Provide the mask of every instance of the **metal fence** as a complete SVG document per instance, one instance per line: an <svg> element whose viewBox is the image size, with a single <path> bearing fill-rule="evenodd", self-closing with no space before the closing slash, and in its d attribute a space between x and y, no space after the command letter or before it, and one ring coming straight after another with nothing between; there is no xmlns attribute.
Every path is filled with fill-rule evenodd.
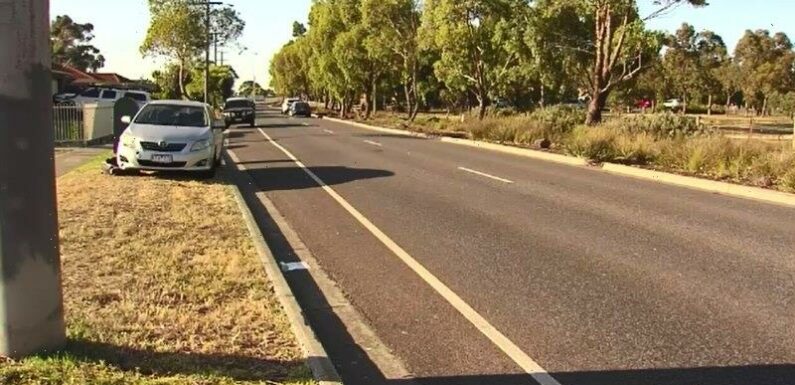
<svg viewBox="0 0 795 385"><path fill-rule="evenodd" d="M70 105L57 105L53 107L53 117L54 139L55 143L82 143L85 141L84 128L84 112L82 106Z"/></svg>

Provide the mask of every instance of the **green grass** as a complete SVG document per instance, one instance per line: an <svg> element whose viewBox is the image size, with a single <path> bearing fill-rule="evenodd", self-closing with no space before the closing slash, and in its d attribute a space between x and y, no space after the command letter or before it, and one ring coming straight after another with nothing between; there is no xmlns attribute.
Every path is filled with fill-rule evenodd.
<svg viewBox="0 0 795 385"><path fill-rule="evenodd" d="M68 345L58 354L0 363L0 385L91 384L181 385L310 384L314 382L258 258L228 186L219 180L195 181L183 176L150 176L112 177L99 173L100 165L107 155L102 155L58 180L59 213L65 311Z"/></svg>

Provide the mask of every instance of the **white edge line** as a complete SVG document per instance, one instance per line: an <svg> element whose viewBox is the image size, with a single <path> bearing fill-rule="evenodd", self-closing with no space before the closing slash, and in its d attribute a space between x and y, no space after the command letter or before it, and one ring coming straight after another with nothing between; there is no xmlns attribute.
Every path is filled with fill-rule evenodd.
<svg viewBox="0 0 795 385"><path fill-rule="evenodd" d="M458 167L459 170L467 172L488 178L502 182L510 184L514 184L514 181L506 179L489 174L475 170L464 167Z"/></svg>
<svg viewBox="0 0 795 385"><path fill-rule="evenodd" d="M315 173L310 170L288 150L275 141L260 128L260 133L273 145L284 153L339 204L391 251L447 301L485 336L526 372L541 385L562 385L548 373L548 372L478 313L474 309L390 238L334 190L322 181Z"/></svg>
<svg viewBox="0 0 795 385"><path fill-rule="evenodd" d="M369 140L363 140L364 143L379 147L383 147L383 145L381 143Z"/></svg>
<svg viewBox="0 0 795 385"><path fill-rule="evenodd" d="M306 364L310 369L316 382L321 385L342 385L342 381L328 354L312 328L307 323L302 309L299 305L265 239L254 218L253 214L244 199L240 188L233 184L232 190L254 246L266 272L267 276L273 287L275 295L289 321L291 329L302 350ZM235 167L242 172L246 170L245 166L240 164L240 160L232 150L226 150ZM313 357L321 359L312 361Z"/></svg>
<svg viewBox="0 0 795 385"><path fill-rule="evenodd" d="M334 131L327 129L323 129L322 131L328 134L334 134Z"/></svg>

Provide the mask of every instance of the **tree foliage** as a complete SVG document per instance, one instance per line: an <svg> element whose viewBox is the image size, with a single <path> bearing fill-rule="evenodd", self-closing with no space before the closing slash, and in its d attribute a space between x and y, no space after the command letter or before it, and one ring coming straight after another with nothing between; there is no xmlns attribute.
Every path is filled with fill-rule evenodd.
<svg viewBox="0 0 795 385"><path fill-rule="evenodd" d="M149 5L151 18L149 27L145 38L140 48L140 52L146 56L160 56L169 59L177 64L178 70L177 78L180 98L189 95L186 86L186 78L190 69L207 47L208 39L205 27L206 11L200 6L195 5L187 0L149 0ZM241 36L245 24L235 10L227 5L219 8L213 8L210 17L210 24L219 44L231 44ZM204 79L203 75L191 79Z"/></svg>
<svg viewBox="0 0 795 385"><path fill-rule="evenodd" d="M100 68L104 66L105 58L96 47L90 44L94 37L93 33L94 27L92 24L88 23L83 24L77 23L67 15L57 16L51 24L51 32L52 58L53 62L74 67L82 71L90 70L95 72Z"/></svg>
<svg viewBox="0 0 795 385"><path fill-rule="evenodd" d="M222 66L211 64L209 73L210 75L208 91L209 91L209 103L216 106L223 105L225 100L234 95L234 85L238 75L231 66L225 65ZM193 81L188 84L186 89L188 97L193 100L202 100L204 92L204 86L203 81ZM203 79L204 75L204 66L198 65L193 68L190 78L197 79Z"/></svg>
<svg viewBox="0 0 795 385"><path fill-rule="evenodd" d="M576 99L588 103L587 123L598 124L607 105L624 108L652 98L660 105L665 98L680 98L693 107L744 102L762 112L769 106L783 111L795 87L795 57L791 41L783 34L764 31L747 32L731 56L721 36L688 24L671 34L648 29L647 22L680 6L706 6L705 0L314 0L305 26L295 22L293 37L271 60L271 84L278 94L300 95L320 100L345 115L357 102L366 115L380 106L405 111L407 119L413 119L421 108L475 109L481 119L492 108L508 105L521 111ZM650 14L640 14L639 1L652 5Z"/></svg>

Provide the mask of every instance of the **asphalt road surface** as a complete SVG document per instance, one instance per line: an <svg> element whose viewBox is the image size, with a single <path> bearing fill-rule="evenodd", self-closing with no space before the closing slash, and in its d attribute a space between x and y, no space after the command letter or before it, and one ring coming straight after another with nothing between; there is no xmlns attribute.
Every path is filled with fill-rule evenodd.
<svg viewBox="0 0 795 385"><path fill-rule="evenodd" d="M257 189L266 193L319 262L394 355L400 359L421 384L525 384L646 385L795 385L795 209L696 191L436 141L386 134L322 120L289 118L270 112L259 117L257 129L233 128L230 132L230 148L248 169ZM334 323L317 316L312 321L347 384L400 383L404 380L373 377L348 345L333 336L345 331L329 329ZM293 156L329 187L325 189L289 156Z"/></svg>

